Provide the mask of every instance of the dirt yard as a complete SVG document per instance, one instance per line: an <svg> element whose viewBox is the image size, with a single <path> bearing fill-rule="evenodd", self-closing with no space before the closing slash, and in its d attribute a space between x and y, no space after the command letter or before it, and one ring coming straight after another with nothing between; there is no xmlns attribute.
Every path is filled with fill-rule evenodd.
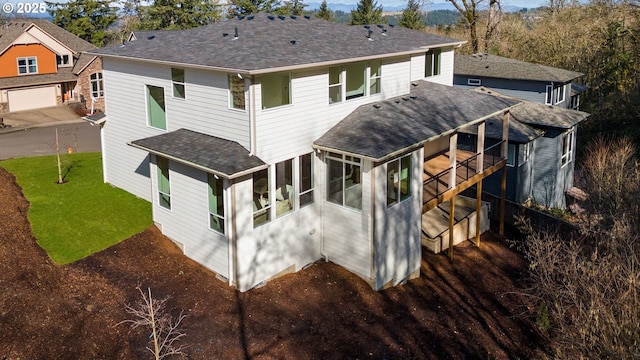
<svg viewBox="0 0 640 360"><path fill-rule="evenodd" d="M529 359L544 351L544 343L532 322L532 310L519 290L526 263L500 240L490 235L483 236L481 249L469 244L456 247L453 263L444 255L424 254L421 278L396 288L375 292L358 277L331 263L319 262L305 270L271 281L264 287L240 294L187 258L154 227L109 249L73 264L64 266L55 265L35 242L26 216L29 205L12 176L0 167L0 359L151 359L146 350L149 332L117 324L128 317L123 305L138 300L137 285L151 288L156 298L171 296L168 305L176 315L183 309L187 315L185 321L187 359Z"/></svg>

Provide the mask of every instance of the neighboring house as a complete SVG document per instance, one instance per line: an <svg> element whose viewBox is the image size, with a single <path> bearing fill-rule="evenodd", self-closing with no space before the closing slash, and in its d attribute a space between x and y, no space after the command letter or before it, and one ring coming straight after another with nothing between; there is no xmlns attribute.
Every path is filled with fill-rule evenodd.
<svg viewBox="0 0 640 360"><path fill-rule="evenodd" d="M566 207L566 191L573 187L577 125L587 118L590 114L578 111L580 94L589 88L572 82L583 74L575 72L486 54L466 55L455 56L454 79L454 86L493 94L497 96L517 98L527 101L513 111L510 126L506 188L507 199L520 203L530 201L546 207L559 208ZM502 181L500 175L493 175L485 181L484 190L497 195L501 195ZM472 130L464 140L467 145L475 142L473 134ZM571 97L564 96L571 93Z"/></svg>
<svg viewBox="0 0 640 360"><path fill-rule="evenodd" d="M9 21L0 27L0 114L10 112L55 106L63 103L85 101L90 108L92 97L97 100L93 102L95 109L104 110L101 64L97 57L83 54L83 52L96 49L96 47L48 21L41 19L21 19Z"/></svg>
<svg viewBox="0 0 640 360"><path fill-rule="evenodd" d="M421 255L426 213L454 209L457 221L456 195L506 166L508 111L520 101L452 88L454 50L463 43L456 40L387 25L349 26L307 17L278 17L261 13L187 30L138 33L122 45L98 49L91 53L102 57L107 115L88 119L101 124L104 180L152 202L154 223L189 256L243 292L280 274L296 271L321 258L337 263L365 279L375 289L396 285L420 274ZM459 129L473 127L483 135L486 119L499 116L506 120L501 143L487 150L481 135L476 148L466 151L457 148ZM468 221L470 237L482 226L479 215L475 223ZM450 205L443 210L437 207L448 201Z"/></svg>
<svg viewBox="0 0 640 360"><path fill-rule="evenodd" d="M475 54L473 55L455 55L454 86L471 89L481 86L498 91L504 95L533 102L556 106L564 108L579 110L580 94L589 88L573 82L584 74L578 72L537 64L525 62L489 54Z"/></svg>
<svg viewBox="0 0 640 360"><path fill-rule="evenodd" d="M573 187L576 134L577 125L588 117L589 113L530 102L525 102L512 110L509 127L509 136L506 185L506 198L519 203L523 203L529 200L546 207L561 208L566 207L566 192ZM498 117L487 121L485 137L491 139L489 143L499 141L503 122ZM494 175L484 180L484 191L497 195L501 194L501 177ZM473 145L476 139L473 129L469 131L461 130L467 136L460 136L460 148L466 148ZM502 96L494 91L481 87L476 91Z"/></svg>

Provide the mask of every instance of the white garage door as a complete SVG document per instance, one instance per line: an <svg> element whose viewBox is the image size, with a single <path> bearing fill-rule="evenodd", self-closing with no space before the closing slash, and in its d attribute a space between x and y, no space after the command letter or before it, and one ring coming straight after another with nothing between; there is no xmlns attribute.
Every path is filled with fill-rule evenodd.
<svg viewBox="0 0 640 360"><path fill-rule="evenodd" d="M56 90L55 86L48 86L50 87L30 88L31 89L12 90L8 91L9 109L10 112L25 110L56 106L57 105L56 98Z"/></svg>

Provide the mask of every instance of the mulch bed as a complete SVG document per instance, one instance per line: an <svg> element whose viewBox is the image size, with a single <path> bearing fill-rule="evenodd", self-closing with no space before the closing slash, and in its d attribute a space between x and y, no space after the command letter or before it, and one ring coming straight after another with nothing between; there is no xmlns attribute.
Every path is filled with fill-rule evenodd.
<svg viewBox="0 0 640 360"><path fill-rule="evenodd" d="M129 317L123 307L140 299L136 287L151 288L155 298L169 297L168 306L176 316L183 309L187 315L184 324L187 359L502 359L531 358L544 351L544 342L532 321L533 312L521 290L527 263L495 235L485 234L480 249L468 243L455 248L455 258L452 263L445 255L423 254L422 277L395 288L374 292L363 280L334 264L321 261L302 271L273 280L263 287L241 294L219 280L210 272L184 256L176 246L153 227L102 252L70 265L55 265L36 243L27 218L28 204L12 175L0 169L0 359L152 359L147 350L149 331L118 324Z"/></svg>

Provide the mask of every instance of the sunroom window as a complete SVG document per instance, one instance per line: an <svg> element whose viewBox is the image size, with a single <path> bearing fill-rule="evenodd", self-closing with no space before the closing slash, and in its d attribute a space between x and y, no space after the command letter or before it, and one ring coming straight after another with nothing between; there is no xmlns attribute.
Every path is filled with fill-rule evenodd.
<svg viewBox="0 0 640 360"><path fill-rule="evenodd" d="M313 153L303 155L299 157L299 188L300 194L299 199L300 207L303 207L307 205L312 204L314 200L313 191L314 186L313 181Z"/></svg>
<svg viewBox="0 0 640 360"><path fill-rule="evenodd" d="M291 103L291 75L287 71L282 73L268 74L263 76L261 80L261 88L262 108L267 109L289 104Z"/></svg>
<svg viewBox="0 0 640 360"><path fill-rule="evenodd" d="M254 227L264 224L270 221L271 219L270 211L271 205L269 194L269 173L268 168L254 173L253 174L253 209Z"/></svg>
<svg viewBox="0 0 640 360"><path fill-rule="evenodd" d="M327 201L336 204L352 209L361 210L362 207L361 162L360 158L333 153L327 153Z"/></svg>
<svg viewBox="0 0 640 360"><path fill-rule="evenodd" d="M291 159L275 164L276 180L275 202L276 206L276 217L279 217L293 211L295 204L295 192L293 186L293 159Z"/></svg>
<svg viewBox="0 0 640 360"><path fill-rule="evenodd" d="M411 195L411 183L410 179L411 175L411 154L387 163L387 206L392 206L410 197Z"/></svg>

